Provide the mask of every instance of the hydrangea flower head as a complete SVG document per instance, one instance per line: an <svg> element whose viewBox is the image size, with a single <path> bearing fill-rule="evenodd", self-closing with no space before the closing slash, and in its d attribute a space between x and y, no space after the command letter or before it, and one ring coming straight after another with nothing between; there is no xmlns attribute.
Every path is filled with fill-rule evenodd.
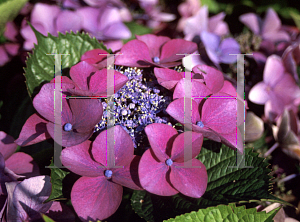
<svg viewBox="0 0 300 222"><path fill-rule="evenodd" d="M155 123L146 127L145 130L151 146L143 155L139 164L139 174L140 182L143 188L152 193L163 196L169 196L177 194L179 192L189 197L199 198L204 194L207 184L207 174L205 166L200 161L194 158L200 153L203 140L202 134L189 131L178 135L177 131L171 126L164 124ZM188 160L184 159L184 149L188 149L188 147L184 147L184 138L187 134L191 137L190 146L192 150L192 158ZM185 168L182 166L189 161L192 165L198 167Z"/></svg>

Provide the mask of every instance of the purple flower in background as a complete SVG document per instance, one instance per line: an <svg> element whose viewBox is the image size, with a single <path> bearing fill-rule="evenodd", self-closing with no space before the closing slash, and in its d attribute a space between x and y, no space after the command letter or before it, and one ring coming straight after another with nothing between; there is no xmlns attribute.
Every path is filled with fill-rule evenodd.
<svg viewBox="0 0 300 222"><path fill-rule="evenodd" d="M127 39L131 37L131 33L125 24L123 24L121 16L117 8L104 6L100 8L84 7L77 10L79 14L83 20L82 28L93 36L99 40L110 40Z"/></svg>
<svg viewBox="0 0 300 222"><path fill-rule="evenodd" d="M56 5L50 5L42 3L36 3L32 11L30 22L35 29L44 35L47 35L47 33L57 36L58 32L63 32L71 30L75 32L82 29L82 19L77 11L66 10L68 9L63 10ZM23 48L30 51L37 42L35 35L30 26L23 20L21 32L22 35L25 40Z"/></svg>
<svg viewBox="0 0 300 222"><path fill-rule="evenodd" d="M261 105L265 105L265 114L268 119L273 120L277 117L283 113L285 107L293 105L294 100L300 97L300 90L292 76L286 72L284 65L280 57L276 55L272 55L267 59L263 75L263 81L256 84L250 91L249 96L249 100L253 102Z"/></svg>
<svg viewBox="0 0 300 222"><path fill-rule="evenodd" d="M285 31L281 30L281 22L276 12L271 8L269 8L263 21L262 21L260 17L253 13L248 13L240 16L240 21L246 25L254 34L259 35L264 39L274 42L281 41L290 41L290 37Z"/></svg>
<svg viewBox="0 0 300 222"><path fill-rule="evenodd" d="M70 171L83 176L75 182L71 192L71 201L76 212L82 221L97 220L102 220L112 215L118 208L121 202L123 190L122 185L134 189L141 189L138 185L138 176L132 173L137 171L138 158L135 158L134 153L134 149L132 140L125 130L120 126L116 126L100 133L97 137L94 142L86 141L76 146L66 148L62 151L61 160L64 166L68 166ZM118 168L109 168L107 161L107 139L108 141L107 135L108 131L114 131L114 142L115 166L121 166Z"/></svg>
<svg viewBox="0 0 300 222"><path fill-rule="evenodd" d="M197 159L194 158L200 153L203 140L202 134L189 131L178 135L177 131L171 126L165 124L153 123L145 128L145 131L149 140L151 148L144 153L139 164L139 176L142 187L146 190L157 195L166 196L176 195L179 192L189 197L200 198L204 193L207 186L207 174L205 166ZM184 137L188 135L191 137L190 146L191 147L192 159L184 160L184 149L186 149L184 141ZM189 162L193 165L191 166L199 166L196 168L184 168L183 166Z"/></svg>
<svg viewBox="0 0 300 222"><path fill-rule="evenodd" d="M213 33L219 36L225 35L229 33L228 25L222 20L225 18L226 14L222 12L210 18L208 18L208 7L206 6L202 6L199 10L197 14L192 17L186 20L184 29L185 39L191 41L192 41L194 37L199 36L204 31Z"/></svg>
<svg viewBox="0 0 300 222"><path fill-rule="evenodd" d="M182 64L180 62L176 62L184 57L184 55L177 55L175 54L191 53L196 51L197 47L196 43L191 42L180 39L171 39L168 37L162 36L158 36L151 34L148 34L140 36L136 36L137 40L132 40L125 44L122 48L120 53L123 54L116 57L115 64L120 65L135 67L148 67L152 66L167 67L171 67Z"/></svg>
<svg viewBox="0 0 300 222"><path fill-rule="evenodd" d="M147 26L151 28L159 28L161 22L169 22L175 20L176 16L173 14L161 12L161 8L158 5L159 1L157 0L146 0L148 1L143 0L139 0L139 4L142 9L144 9L146 15L144 16L147 22Z"/></svg>
<svg viewBox="0 0 300 222"><path fill-rule="evenodd" d="M51 193L51 189L52 187L49 176L37 176L25 180L21 182L18 181L6 183L6 185L8 196L7 206L6 213L6 221L38 221L42 220L41 213L49 216L59 222L70 222L75 220L75 216L69 208L58 202L51 201L46 203L43 202L48 199Z"/></svg>
<svg viewBox="0 0 300 222"><path fill-rule="evenodd" d="M228 38L221 40L219 36L214 34L203 31L201 34L201 39L204 45L209 58L216 66L220 63L230 64L236 62L238 56L234 55L228 55L231 54L240 54L240 49L239 45L236 40L232 38Z"/></svg>
<svg viewBox="0 0 300 222"><path fill-rule="evenodd" d="M62 140L60 145L65 146L72 146L81 143L86 140L92 135L95 125L101 120L103 108L101 102L97 99L68 99L63 99L62 102L61 120L62 126ZM23 146L30 145L47 139L51 136L54 140L54 127L55 123L54 106L54 92L55 82L44 84L40 91L35 97L33 101L33 105L39 114L34 114L26 121L16 142L18 145ZM61 83L63 96L70 96L69 90L75 88L74 84L66 83Z"/></svg>
<svg viewBox="0 0 300 222"><path fill-rule="evenodd" d="M17 41L16 37L18 33L18 31L14 23L12 22L7 22L5 27L4 36L6 39L10 41L11 42L5 42L4 44L0 45L0 66L2 66L9 62L12 57L17 55L20 47L19 43L13 43Z"/></svg>

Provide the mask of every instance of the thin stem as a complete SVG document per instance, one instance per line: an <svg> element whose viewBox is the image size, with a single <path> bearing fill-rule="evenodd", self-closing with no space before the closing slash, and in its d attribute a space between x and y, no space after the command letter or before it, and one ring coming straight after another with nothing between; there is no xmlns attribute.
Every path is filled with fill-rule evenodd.
<svg viewBox="0 0 300 222"><path fill-rule="evenodd" d="M276 142L264 155L265 158L271 154L279 145L280 144Z"/></svg>

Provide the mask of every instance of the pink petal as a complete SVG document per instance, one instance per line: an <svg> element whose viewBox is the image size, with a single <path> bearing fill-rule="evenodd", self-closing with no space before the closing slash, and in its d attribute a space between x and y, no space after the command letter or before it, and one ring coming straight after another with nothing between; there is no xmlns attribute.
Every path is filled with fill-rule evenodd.
<svg viewBox="0 0 300 222"><path fill-rule="evenodd" d="M232 83L227 80L226 81L225 79L224 84L222 88L219 92L221 92L225 93L234 97L237 97L238 95L236 91L236 89L232 84Z"/></svg>
<svg viewBox="0 0 300 222"><path fill-rule="evenodd" d="M153 123L145 127L145 131L149 141L151 147L156 157L157 158L162 162L166 160L171 154L172 145L173 141L178 134L176 130L171 126L164 124L157 123Z"/></svg>
<svg viewBox="0 0 300 222"><path fill-rule="evenodd" d="M18 139L14 142L17 144L21 146L25 146L37 143L45 140L51 138L48 132L47 131L46 124L49 122L38 115L37 114L33 114L33 115L29 117L23 126Z"/></svg>
<svg viewBox="0 0 300 222"><path fill-rule="evenodd" d="M174 162L172 166L171 165L170 180L172 185L181 193L187 196L189 196L195 198L199 198L203 195L206 190L208 177L207 174L205 166L200 161L196 159L192 159L192 166L196 166L192 168L180 168L185 165L183 164L185 163L180 163Z"/></svg>
<svg viewBox="0 0 300 222"><path fill-rule="evenodd" d="M265 33L263 34L263 38L267 39L273 42L284 41L290 41L291 38L290 38L289 34L284 31L277 31L275 32L271 32Z"/></svg>
<svg viewBox="0 0 300 222"><path fill-rule="evenodd" d="M131 189L138 190L142 190L141 186L139 182L138 173L138 166L140 159L140 157L138 156L134 156L130 164L127 165L122 168L117 168L113 169L113 173L112 180L113 182L129 188Z"/></svg>
<svg viewBox="0 0 300 222"><path fill-rule="evenodd" d="M107 159L107 148L112 148L107 146L109 140L111 140L111 144L114 144L114 146L115 166L119 166L124 167L130 164L134 154L134 149L133 142L131 138L127 132L119 125L117 125L113 127L100 133L97 137L93 143L92 149L92 153L95 160L105 166L108 166ZM107 138L107 134L109 135L113 135L113 141L112 138Z"/></svg>
<svg viewBox="0 0 300 222"><path fill-rule="evenodd" d="M70 76L72 79L81 90L88 90L88 80L93 73L97 71L98 70L87 61L82 61L77 64L71 67L70 72ZM97 56L94 54L97 52L93 51L94 52L88 51L88 52L92 53L87 55L89 56L93 56L92 55L96 56L92 59L96 60L100 57L99 55ZM86 53L81 57L85 57L87 56L86 54L88 53Z"/></svg>
<svg viewBox="0 0 300 222"><path fill-rule="evenodd" d="M29 155L22 152L18 152L16 153L15 153L5 161L6 167L7 167L15 173L19 175L23 175L29 177L38 176L39 174L39 169L38 165L34 162L32 157Z"/></svg>
<svg viewBox="0 0 300 222"><path fill-rule="evenodd" d="M208 127L215 131L219 133L227 133L228 131L232 131L237 125L237 102L235 98L230 97L226 97L226 94L220 93L216 93L218 94L214 94L214 96L222 97L224 98L208 98L204 103L201 113L201 121L203 122L204 126Z"/></svg>
<svg viewBox="0 0 300 222"><path fill-rule="evenodd" d="M269 91L271 90L270 87L263 82L259 82L250 90L249 95L249 100L255 103L262 105L266 103L269 99Z"/></svg>
<svg viewBox="0 0 300 222"><path fill-rule="evenodd" d="M213 94L212 93L204 83L197 81L193 79L192 82L192 87L191 94L192 98L204 98L211 94ZM174 89L173 99L185 97L186 89L185 79L181 79L176 86L175 91ZM199 101L198 99L197 101Z"/></svg>
<svg viewBox="0 0 300 222"><path fill-rule="evenodd" d="M138 171L141 184L144 189L151 193L162 196L171 196L177 194L178 192L177 190L173 188L169 181L167 174L169 168L166 164L165 162L160 162L155 158L155 154L150 150L152 149L148 149L143 155L140 161L139 167L139 171Z"/></svg>
<svg viewBox="0 0 300 222"><path fill-rule="evenodd" d="M171 90L175 87L179 80L183 78L184 76L184 72L180 72L180 73L174 70L165 68L154 68L154 73L156 77L159 84L168 89Z"/></svg>
<svg viewBox="0 0 300 222"><path fill-rule="evenodd" d="M11 41L17 41L16 37L18 34L18 30L16 26L13 21L8 21L5 25L5 30L3 34L5 38Z"/></svg>
<svg viewBox="0 0 300 222"><path fill-rule="evenodd" d="M11 136L2 131L0 131L0 153L3 155L4 159L8 159L16 150L17 149L17 145L18 144L14 143L14 138Z"/></svg>
<svg viewBox="0 0 300 222"><path fill-rule="evenodd" d="M204 126L205 127L200 127L194 124L192 126L192 131L195 132L200 133L202 134L204 138L208 138L209 139L217 142L221 142L221 140L219 135L220 134L216 132L208 127Z"/></svg>
<svg viewBox="0 0 300 222"><path fill-rule="evenodd" d="M92 130L93 130L97 123L99 123L102 118L103 110L102 104L100 100L98 99L70 99L69 103L71 111L73 116L73 120L69 123L73 124L73 129L76 129L77 132L82 133Z"/></svg>
<svg viewBox="0 0 300 222"><path fill-rule="evenodd" d="M149 49L145 43L141 41L137 40L132 40L125 44L122 48L120 52L121 54L116 57L115 64L117 65L121 65L135 67L149 67L150 65L146 62L144 62L144 60L148 61L152 61L150 55Z"/></svg>
<svg viewBox="0 0 300 222"><path fill-rule="evenodd" d="M70 147L68 147L62 150L60 158L63 165L67 167L71 171L75 173L83 176L92 177L102 176L103 174L104 168L98 163L93 160L90 153L91 143L91 141L84 141L84 142L74 146Z"/></svg>
<svg viewBox="0 0 300 222"><path fill-rule="evenodd" d="M82 177L77 180L73 186L71 193L71 201L75 211L81 220L88 221L92 220L94 221L106 219L110 216L115 213L119 206L121 202L122 198L123 189L120 185L110 182L104 177L94 177L96 178Z"/></svg>
<svg viewBox="0 0 300 222"><path fill-rule="evenodd" d="M163 45L167 42L171 40L169 37L162 36L158 36L151 34L147 34L145 35L141 35L143 36L136 35L136 38L141 41L145 43L149 49L150 55L151 58L158 57L160 57L160 50Z"/></svg>
<svg viewBox="0 0 300 222"><path fill-rule="evenodd" d="M100 49L93 49L95 50L90 50L84 53L81 57L81 61L84 61L90 64L94 64L99 63L103 64L103 68L107 66L107 60L106 62L107 56L108 55L110 54L104 50ZM70 71L70 75L71 75L71 71L74 66L73 66Z"/></svg>
<svg viewBox="0 0 300 222"><path fill-rule="evenodd" d="M278 99L283 100L286 105L291 104L293 100L300 97L300 90L294 79L289 73L285 73L280 80L273 89Z"/></svg>
<svg viewBox="0 0 300 222"><path fill-rule="evenodd" d="M7 63L10 59L8 55L4 46L5 45L0 45L0 66L2 66Z"/></svg>
<svg viewBox="0 0 300 222"><path fill-rule="evenodd" d="M205 81L206 86L213 92L211 93L216 93L220 91L224 84L224 78L222 72L216 69L206 65L198 65L194 67L193 70L194 73L198 73L202 75Z"/></svg>
<svg viewBox="0 0 300 222"><path fill-rule="evenodd" d="M108 73L107 69L103 69L99 71L98 71L93 75L91 76L89 86L89 90L94 94L92 95L101 96L107 96L107 77L109 73ZM128 80L128 78L124 75L119 72L115 71L113 71L114 75L114 93L115 93L121 88L125 85Z"/></svg>
<svg viewBox="0 0 300 222"><path fill-rule="evenodd" d="M232 131L232 132L225 134L219 134L221 138L222 143L223 143L227 146L235 150L237 148L238 151L242 154L244 149L243 146L244 146L243 143L242 139L241 134L238 128L237 128Z"/></svg>
<svg viewBox="0 0 300 222"><path fill-rule="evenodd" d="M228 34L229 31L227 23L223 22L224 17L225 19L226 14L223 12L222 12L218 14L209 18L208 24L209 30L210 31L220 36Z"/></svg>
<svg viewBox="0 0 300 222"><path fill-rule="evenodd" d="M89 130L91 131L83 132L77 132L72 130L68 132L62 130L62 138L55 138L54 129L54 123L50 122L48 122L46 126L47 126L47 130L50 136L60 145L66 147L74 146L79 144L85 141L90 138L93 133L93 129Z"/></svg>
<svg viewBox="0 0 300 222"><path fill-rule="evenodd" d="M21 46L17 43L8 43L4 44L4 47L10 56L16 56L18 53L18 51L20 47Z"/></svg>
<svg viewBox="0 0 300 222"><path fill-rule="evenodd" d="M184 108L185 108L184 103L184 98L180 98L175 100L169 104L166 110L166 112L174 118L181 123L184 123L184 117L185 113ZM197 102L194 100L192 100L191 121L191 123L195 124L195 122L200 120L200 116L199 114Z"/></svg>
<svg viewBox="0 0 300 222"><path fill-rule="evenodd" d="M189 54L195 52L197 49L197 45L196 43L180 39L172 39L164 44L161 49L160 64L177 61L183 58L185 56L183 55L176 55L179 54Z"/></svg>
<svg viewBox="0 0 300 222"><path fill-rule="evenodd" d="M107 49L111 49L114 52L121 50L122 46L124 45L122 41L123 40L113 40L109 41L105 41L104 44L107 48ZM105 65L104 68L106 65L105 63Z"/></svg>
<svg viewBox="0 0 300 222"><path fill-rule="evenodd" d="M267 58L267 59L264 70L263 77L264 82L270 86L273 87L275 86L277 82L281 81L281 79L284 73L285 67L284 69L284 65L280 57L276 55L272 55Z"/></svg>
<svg viewBox="0 0 300 222"><path fill-rule="evenodd" d="M276 12L271 8L269 8L266 13L266 15L264 21L262 25L262 35L266 34L264 33L276 32L281 26L281 22Z"/></svg>
<svg viewBox="0 0 300 222"><path fill-rule="evenodd" d="M260 32L260 24L259 19L257 15L253 13L246 13L248 14L241 15L239 18L239 20L249 28L250 28L250 29L254 34L258 35Z"/></svg>
<svg viewBox="0 0 300 222"><path fill-rule="evenodd" d="M100 35L99 39L103 39L103 40L108 39L128 39L131 37L131 33L127 26L121 22L119 22L111 24L108 26L103 30L102 31L103 33L99 32L106 38L104 38L101 36ZM97 38L98 38L97 34L96 37Z"/></svg>
<svg viewBox="0 0 300 222"><path fill-rule="evenodd" d="M43 86L40 91L35 97L33 100L33 103L34 107L40 115L41 115L46 119L52 122L54 122L54 100L55 84L53 83L48 83L44 85ZM66 100L62 100L62 119L66 122L70 121L70 119L72 115ZM73 88L74 86L70 84L65 83L61 83L62 89L63 93L64 92L69 88ZM58 109L57 112L61 112Z"/></svg>
<svg viewBox="0 0 300 222"><path fill-rule="evenodd" d="M108 27L117 23L121 23L122 22L120 14L118 9L114 7L110 7L104 6L100 8L99 7L99 11L101 11L99 20L98 25L98 30L102 30Z"/></svg>
<svg viewBox="0 0 300 222"><path fill-rule="evenodd" d="M176 162L183 162L187 159L183 157L185 156L184 151L183 150L193 148L190 150L191 158L195 158L200 152L203 141L203 135L199 133L189 131L180 134L176 137L173 143L171 155L171 159ZM185 142L185 139L189 140Z"/></svg>
<svg viewBox="0 0 300 222"><path fill-rule="evenodd" d="M67 32L74 31L72 32L80 31L82 28L82 24L81 26L82 20L82 19L78 12L77 11L63 10L63 11L59 13L56 19L56 27L57 31L64 33L64 32L69 31Z"/></svg>

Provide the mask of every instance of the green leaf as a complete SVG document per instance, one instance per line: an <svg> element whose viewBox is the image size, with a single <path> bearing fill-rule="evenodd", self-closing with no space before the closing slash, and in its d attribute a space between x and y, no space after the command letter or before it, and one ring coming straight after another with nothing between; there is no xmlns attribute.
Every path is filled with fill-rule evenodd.
<svg viewBox="0 0 300 222"><path fill-rule="evenodd" d="M128 27L132 34L131 38L124 40L122 41L125 43L126 43L131 40L135 39L135 35L141 35L148 34L152 32L152 29L149 28L139 24L135 22L128 22L124 24Z"/></svg>
<svg viewBox="0 0 300 222"><path fill-rule="evenodd" d="M56 222L44 214L41 214L42 218L43 218L44 222Z"/></svg>
<svg viewBox="0 0 300 222"><path fill-rule="evenodd" d="M6 1L4 0L0 1L0 33L1 35L4 31L6 22L14 20L14 19L18 14L19 12L28 0L8 0Z"/></svg>
<svg viewBox="0 0 300 222"><path fill-rule="evenodd" d="M53 200L61 199L63 198L63 194L62 191L63 187L62 180L70 173L62 170L63 169L57 168L51 168L51 176L50 174L51 179L52 189L51 193L49 197L45 202L45 203ZM55 166L52 159L50 166Z"/></svg>
<svg viewBox="0 0 300 222"><path fill-rule="evenodd" d="M250 149L245 149L245 158L240 160L238 167L244 160L245 166L249 166L252 168L235 168L237 159L235 151L219 143L208 141L204 141L202 149L197 158L206 166L208 177L208 182L206 191L201 198L192 198L179 194L169 197L160 197L149 193L145 191L134 191L131 201L133 208L138 215L148 221L157 221L174 217L179 214L187 213L193 210L195 211L199 209L222 204L251 202L266 201L287 203L274 196L270 193L271 187L271 181L272 177L268 174L272 171L267 168L269 164ZM164 213L165 212L170 216L161 218Z"/></svg>
<svg viewBox="0 0 300 222"><path fill-rule="evenodd" d="M95 38L90 38L89 34L79 33L66 33L66 35L59 33L57 38L49 34L48 34L47 38L37 31L31 26L36 36L38 43L33 50L33 54L29 54L29 57L26 62L27 67L23 70L25 70L26 83L28 90L30 96L42 83L47 82L53 79L54 75L54 69L55 61L53 55L46 55L49 54L69 54L67 55L62 55L61 58L62 71L64 74L64 70L71 67L80 61L81 56L87 51L98 48L105 50L111 53L111 50L108 50L103 44L98 42Z"/></svg>
<svg viewBox="0 0 300 222"><path fill-rule="evenodd" d="M292 11L290 11L290 15L294 21L296 25L298 28L299 30L300 28L300 14Z"/></svg>
<svg viewBox="0 0 300 222"><path fill-rule="evenodd" d="M174 219L165 220L168 222L186 222L190 221L197 222L254 222L252 221L259 222L271 222L276 214L280 209L280 207L273 210L267 213L265 211L259 212L254 208L246 209L245 206L236 207L234 204L229 204L229 206L223 205L219 205L215 207L210 207L206 209L202 209L196 212L193 212L178 216Z"/></svg>

